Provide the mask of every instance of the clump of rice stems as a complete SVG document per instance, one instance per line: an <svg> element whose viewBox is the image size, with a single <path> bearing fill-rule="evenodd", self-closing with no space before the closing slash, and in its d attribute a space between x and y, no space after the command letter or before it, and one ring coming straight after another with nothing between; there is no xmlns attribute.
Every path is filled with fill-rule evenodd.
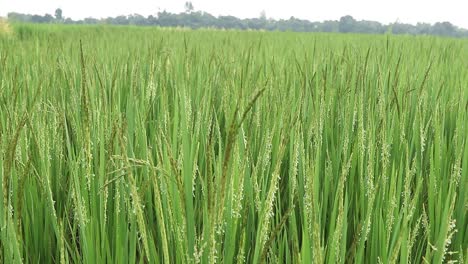
<svg viewBox="0 0 468 264"><path fill-rule="evenodd" d="M259 230L259 234L258 239L260 239L260 252L262 252L268 239L269 231L269 224L274 215L273 212L273 205L278 188L279 181L280 179L280 175L281 161L278 161L273 172L270 182L270 187L267 194L263 207L261 214L261 222ZM285 149L284 143L282 143L278 151L279 153L279 157L282 157L283 153L284 153Z"/></svg>
<svg viewBox="0 0 468 264"><path fill-rule="evenodd" d="M119 136L119 140L120 146L123 156L123 161L126 167L126 172L129 183L130 193L132 200L132 207L133 205L132 213L136 215L137 222L139 227L140 234L147 261L150 262L151 258L150 259L150 254L148 240L149 238L147 233L146 222L144 218L143 206L140 200L141 199L136 184L133 174L132 168L130 165L129 159L127 155L126 145L123 133L124 129L123 125L120 130Z"/></svg>
<svg viewBox="0 0 468 264"><path fill-rule="evenodd" d="M231 200L232 207L231 212L231 217L241 219L242 215L243 208L242 208L244 196L244 178L242 177L241 176L236 185L236 186L232 185L231 190L232 195ZM236 154L236 166L240 168L241 168L241 175L246 172L245 171L247 166L247 163L241 164L241 159L238 154L237 156Z"/></svg>
<svg viewBox="0 0 468 264"><path fill-rule="evenodd" d="M447 232L447 236L445 240L444 241L443 254L442 261L444 262L446 258L447 255L450 256L459 253L457 252L448 251L448 249L451 243L452 243L452 239L454 235L458 230L456 228L456 220L452 220L449 222L449 226ZM455 263L458 261L454 260L448 260L447 264L448 263Z"/></svg>
<svg viewBox="0 0 468 264"><path fill-rule="evenodd" d="M163 209L162 201L160 193L161 191L158 182L157 177L153 177L153 187L155 191L155 195L154 195L156 214L160 226L159 230L161 233L161 239L162 243L163 255L165 263L169 263L170 259L169 253L168 238L164 216Z"/></svg>
<svg viewBox="0 0 468 264"><path fill-rule="evenodd" d="M267 253L270 249L271 244L272 244L276 237L280 232L283 228L286 222L292 213L295 207L295 202L292 202L292 207L288 209L288 210L281 218L281 220L277 225L272 231L269 238L268 239L265 243L263 247L262 253L260 257L260 262L263 263L266 259Z"/></svg>
<svg viewBox="0 0 468 264"><path fill-rule="evenodd" d="M194 253L193 257L194 263L201 263L202 258L204 250L207 245L207 243L202 241L200 236L197 240L196 247L195 245Z"/></svg>
<svg viewBox="0 0 468 264"><path fill-rule="evenodd" d="M65 245L65 241L63 223L61 222L59 222L59 229L60 237L59 241L60 253L60 263L63 264L68 263L68 260Z"/></svg>
<svg viewBox="0 0 468 264"><path fill-rule="evenodd" d="M28 118L28 114L24 114L20 120L15 130L14 134L10 140L8 145L6 146L4 166L2 185L3 191L3 208L10 208L10 181L11 173L15 158L16 149L21 132L26 124Z"/></svg>
<svg viewBox="0 0 468 264"><path fill-rule="evenodd" d="M223 162L222 172L219 193L217 193L215 204L215 217L213 220L213 225L216 231L212 233L211 244L212 242L210 257L210 262L216 262L216 251L215 247L216 241L215 233L219 235L223 234L223 227L224 223L223 220L224 206L226 183L228 175L228 165L231 158L232 151L234 146L235 138L237 134L240 127L255 103L265 90L267 88L262 88L256 92L250 101L247 105L239 120L237 120L237 115L239 111L239 106L237 106L234 112L233 118L227 136L227 140Z"/></svg>
<svg viewBox="0 0 468 264"><path fill-rule="evenodd" d="M408 249L409 249L406 262L407 261L410 262L412 258L411 257L412 249L414 245L416 242L416 240L418 237L421 224L421 221L423 216L421 215L416 222L412 231L409 238Z"/></svg>
<svg viewBox="0 0 468 264"><path fill-rule="evenodd" d="M78 222L78 226L83 229L85 228L89 221L87 210L84 199L82 198L81 193L77 188L76 186L76 182L74 188L72 191L72 197L74 205L74 213L76 218Z"/></svg>
<svg viewBox="0 0 468 264"><path fill-rule="evenodd" d="M374 163L373 156L371 153L369 160L367 168L367 186L366 190L368 190L367 197L368 197L367 210L365 221L365 222L362 228L363 228L363 242L367 241L368 237L371 227L371 223L372 219L373 209L376 193L377 190L374 184Z"/></svg>
<svg viewBox="0 0 468 264"><path fill-rule="evenodd" d="M91 187L92 173L92 169L91 165L93 160L91 148L91 142L90 119L91 115L90 110L90 102L88 89L87 84L87 76L86 71L85 60L83 50L83 45L80 39L80 51L81 73L81 107L83 122L84 146L85 165L86 169L85 176L87 180L88 190L89 191Z"/></svg>
<svg viewBox="0 0 468 264"><path fill-rule="evenodd" d="M17 211L17 220L18 218L17 227L17 232L21 237L22 233L22 213L24 197L24 192L25 188L26 180L31 172L32 168L32 159L30 155L23 169L24 170L23 174L20 179L19 183L18 192L18 199L17 204L15 207Z"/></svg>
<svg viewBox="0 0 468 264"><path fill-rule="evenodd" d="M349 171L351 167L351 163L353 154L351 154L347 162L343 164L342 171L338 184L337 188L336 199L338 206L336 214L337 218L336 219L335 228L333 234L333 243L329 249L330 253L329 253L331 257L329 261L334 262L341 262L345 260L341 256L342 249L341 246L342 245L341 241L343 238L343 229L345 213L344 203L345 183L347 179ZM371 206L371 208L369 208L369 212L373 211Z"/></svg>

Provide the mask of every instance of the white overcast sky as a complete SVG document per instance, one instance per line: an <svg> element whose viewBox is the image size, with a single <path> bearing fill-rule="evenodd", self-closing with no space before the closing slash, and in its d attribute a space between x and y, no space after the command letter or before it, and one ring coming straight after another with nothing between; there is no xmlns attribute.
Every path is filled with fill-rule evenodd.
<svg viewBox="0 0 468 264"><path fill-rule="evenodd" d="M263 9L268 17L286 19L292 16L313 21L336 20L345 15L350 15L359 20L365 19L378 21L383 23L400 22L414 24L418 22L425 22L430 23L448 21L460 27L468 28L468 0L326 0L317 1L297 0L289 0L285 1L271 0L192 0L195 10L205 11L215 15L232 15L243 18L259 16ZM137 13L146 16L165 10L169 12L183 12L185 0L133 0L129 1L119 0L0 0L0 16L5 16L9 12L16 12L36 14L42 14L49 13L53 15L56 8L62 8L64 16L79 19L87 17L93 17L97 18Z"/></svg>

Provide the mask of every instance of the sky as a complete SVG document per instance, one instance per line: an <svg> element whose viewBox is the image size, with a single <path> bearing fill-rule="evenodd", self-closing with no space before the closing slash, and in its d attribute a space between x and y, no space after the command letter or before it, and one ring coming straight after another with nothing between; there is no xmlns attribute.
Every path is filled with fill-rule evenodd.
<svg viewBox="0 0 468 264"><path fill-rule="evenodd" d="M271 0L192 0L195 10L205 11L214 15L232 15L242 18L259 17L261 12L265 11L267 17L277 19L287 19L292 16L313 21L336 20L345 15L350 15L359 20L369 20L378 21L386 24L396 22L415 24L419 22L431 23L448 21L457 26L468 29L468 0L337 0L323 0L319 1L303 0L289 0L285 1ZM0 16L6 16L8 12L15 12L35 14L43 14L48 13L53 15L56 8L62 8L63 16L78 19L89 17L101 18L110 16L127 15L137 13L145 16L152 15L164 10L177 13L184 11L184 3L188 0L133 0L129 1L121 0L0 0Z"/></svg>

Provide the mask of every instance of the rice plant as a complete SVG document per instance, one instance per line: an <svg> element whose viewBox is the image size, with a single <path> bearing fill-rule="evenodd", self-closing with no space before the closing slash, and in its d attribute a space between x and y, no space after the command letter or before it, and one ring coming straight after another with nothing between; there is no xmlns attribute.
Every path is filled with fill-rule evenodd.
<svg viewBox="0 0 468 264"><path fill-rule="evenodd" d="M468 41L464 39L382 35L351 35L197 30L189 31L132 27L35 25L12 25L10 34L0 34L0 178L2 188L0 262L9 263L468 263L468 147Z"/></svg>

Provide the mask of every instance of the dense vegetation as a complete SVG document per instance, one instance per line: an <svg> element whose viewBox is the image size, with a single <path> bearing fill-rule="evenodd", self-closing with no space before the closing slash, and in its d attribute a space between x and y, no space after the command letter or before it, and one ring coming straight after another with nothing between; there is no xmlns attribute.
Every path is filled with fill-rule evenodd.
<svg viewBox="0 0 468 264"><path fill-rule="evenodd" d="M13 263L225 263L446 263L450 261L468 262L468 171L467 127L468 123L468 40L429 37L350 35L198 30L194 31L131 27L35 25L15 25L11 31L0 33L0 177L2 189L0 263Z"/></svg>
<svg viewBox="0 0 468 264"><path fill-rule="evenodd" d="M186 6L186 12L177 14L164 11L147 17L138 14L134 14L126 16L109 17L101 19L91 18L86 18L82 20L74 20L64 17L61 9L57 9L54 16L49 14L39 15L23 14L14 12L8 13L8 19L13 22L38 23L88 24L127 25L170 27L185 27L195 29L205 28L224 29L251 30L283 31L306 32L330 32L353 33L383 34L385 33L419 35L432 35L456 37L468 37L468 30L456 26L446 21L432 24L426 23L418 23L415 25L405 23L397 22L386 25L380 23L376 21L358 20L349 15L341 17L340 20L329 20L321 22L313 22L306 20L293 17L289 19L268 19L264 12L257 18L252 18L242 19L232 16L220 16L216 17L206 12L193 10L193 6Z"/></svg>

